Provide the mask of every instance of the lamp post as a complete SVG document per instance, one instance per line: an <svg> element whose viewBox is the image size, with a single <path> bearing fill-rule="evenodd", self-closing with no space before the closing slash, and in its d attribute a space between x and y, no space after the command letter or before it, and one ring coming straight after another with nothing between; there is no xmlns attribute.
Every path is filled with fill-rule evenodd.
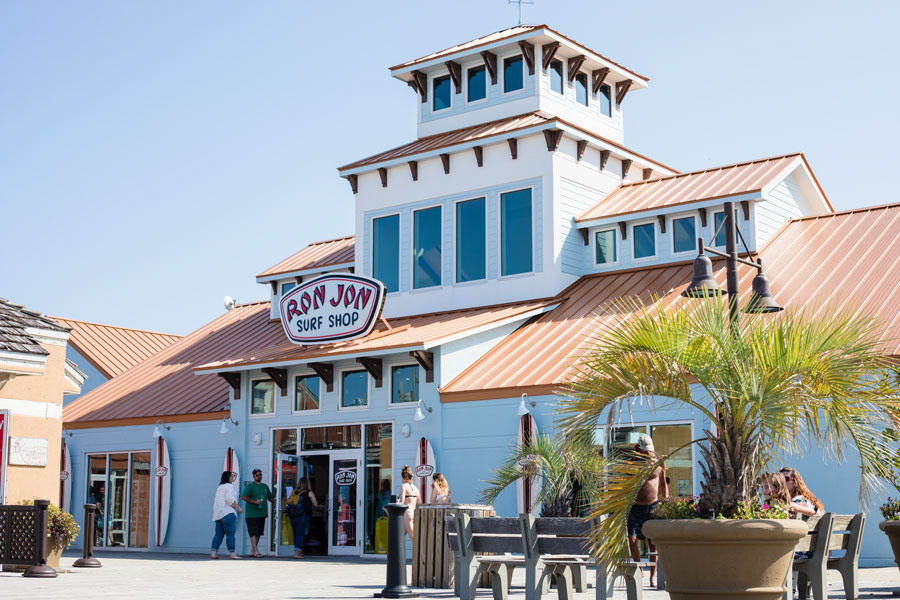
<svg viewBox="0 0 900 600"><path fill-rule="evenodd" d="M711 261L704 251L726 258L726 292L729 303L729 326L734 333L738 323L738 281L737 264L741 263L757 269L757 275L753 278L751 298L745 308L745 312L757 314L777 312L784 310L775 300L769 289L769 281L762 272L762 264L760 259L755 262L737 257L737 237L739 236L748 254L749 250L744 239L737 228L734 215L735 209L734 202L729 201L724 203L725 215L720 229L724 227L725 239L725 252L704 246L703 238L698 238L698 256L694 259L692 280L688 287L682 292L682 296L692 298L705 298L722 295L723 291L713 275ZM713 240L718 234L718 230L713 234Z"/></svg>

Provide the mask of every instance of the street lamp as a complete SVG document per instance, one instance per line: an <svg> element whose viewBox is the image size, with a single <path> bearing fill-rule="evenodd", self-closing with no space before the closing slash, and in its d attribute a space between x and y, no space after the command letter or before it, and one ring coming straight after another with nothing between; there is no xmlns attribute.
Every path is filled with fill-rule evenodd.
<svg viewBox="0 0 900 600"><path fill-rule="evenodd" d="M704 251L726 258L726 292L729 300L729 323L732 328L737 326L738 319L738 282L737 263L741 263L757 269L757 275L753 278L751 299L745 308L745 312L757 314L777 312L784 310L775 300L770 291L768 278L763 275L761 260L753 261L738 258L736 236L740 236L745 249L749 253L746 243L736 225L734 217L734 202L729 201L724 203L724 218L720 228L725 227L725 253L703 245L703 238L698 238L698 256L694 259L692 280L681 296L691 298L704 298L722 295L723 291L713 276L711 261ZM718 230L713 234L713 240L718 234Z"/></svg>

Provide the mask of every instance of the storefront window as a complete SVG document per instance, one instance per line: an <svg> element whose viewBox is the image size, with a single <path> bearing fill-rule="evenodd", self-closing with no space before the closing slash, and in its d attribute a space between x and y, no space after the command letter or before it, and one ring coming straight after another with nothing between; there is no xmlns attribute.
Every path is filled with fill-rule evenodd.
<svg viewBox="0 0 900 600"><path fill-rule="evenodd" d="M297 455L297 428L291 428L289 429L278 429L273 431L273 464L275 464L276 455L279 454Z"/></svg>
<svg viewBox="0 0 900 600"><path fill-rule="evenodd" d="M630 456L640 435L647 434L652 438L656 454L665 455L675 452L676 448L681 448L667 460L665 464L670 496L689 496L693 494L693 458L691 446L683 447L691 441L691 424L674 424L672 425L653 425L625 426L613 428L605 441L606 454L611 458ZM602 443L602 430L598 430L595 438L598 443Z"/></svg>
<svg viewBox="0 0 900 600"><path fill-rule="evenodd" d="M98 504L95 545L103 547L121 547L148 548L150 524L150 496L152 487L151 468L151 451L140 452L93 455L88 457L87 503Z"/></svg>
<svg viewBox="0 0 900 600"><path fill-rule="evenodd" d="M319 376L312 375L308 376L300 376L296 377L294 411L315 410L319 410L320 379Z"/></svg>
<svg viewBox="0 0 900 600"><path fill-rule="evenodd" d="M150 472L151 456L149 452L132 454L129 519L129 546L144 548L148 547L149 523L149 513L151 482Z"/></svg>
<svg viewBox="0 0 900 600"><path fill-rule="evenodd" d="M384 506L389 503L392 489L392 424L386 423L365 425L365 465L366 481L365 504L365 525L364 552L370 554L385 554L387 550L387 517L384 511Z"/></svg>
<svg viewBox="0 0 900 600"><path fill-rule="evenodd" d="M361 448L360 425L346 425L344 426L310 427L302 429L302 451L330 449L344 449Z"/></svg>
<svg viewBox="0 0 900 600"><path fill-rule="evenodd" d="M251 414L270 414L274 413L274 389L275 385L272 380L256 380L251 383Z"/></svg>
<svg viewBox="0 0 900 600"><path fill-rule="evenodd" d="M418 365L408 365L404 366L396 366L391 368L391 377L392 387L391 404L411 402L418 402L419 398L419 369Z"/></svg>
<svg viewBox="0 0 900 600"><path fill-rule="evenodd" d="M362 407L367 405L368 380L367 373L364 369L359 371L347 371L342 373L341 390L341 407Z"/></svg>
<svg viewBox="0 0 900 600"><path fill-rule="evenodd" d="M95 546L103 546L105 526L106 502L106 470L107 456L103 455L88 457L89 469L89 479L87 493L86 504L97 504L96 534Z"/></svg>

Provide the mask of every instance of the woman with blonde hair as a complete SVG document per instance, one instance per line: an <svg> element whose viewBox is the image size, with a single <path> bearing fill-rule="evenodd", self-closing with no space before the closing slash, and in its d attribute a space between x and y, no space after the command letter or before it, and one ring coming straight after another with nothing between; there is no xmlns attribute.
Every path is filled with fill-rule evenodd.
<svg viewBox="0 0 900 600"><path fill-rule="evenodd" d="M821 501L808 489L798 471L789 467L782 467L780 471L786 482L788 491L790 496L790 509L791 513L798 513L804 516L819 516L824 515L824 507Z"/></svg>
<svg viewBox="0 0 900 600"><path fill-rule="evenodd" d="M773 473L767 473L762 476L761 481L761 487L766 503L771 505L775 504L787 507L791 504L791 497L788 491L786 479L780 471Z"/></svg>
<svg viewBox="0 0 900 600"><path fill-rule="evenodd" d="M404 515L404 527L411 540L413 539L414 510L421 497L420 490L412 483L414 476L412 470L408 465L404 465L401 472L401 476L402 482L400 498L401 503L408 506Z"/></svg>
<svg viewBox="0 0 900 600"><path fill-rule="evenodd" d="M442 474L436 472L433 476L433 482L430 500L429 504L444 503L451 503L450 488L446 480Z"/></svg>

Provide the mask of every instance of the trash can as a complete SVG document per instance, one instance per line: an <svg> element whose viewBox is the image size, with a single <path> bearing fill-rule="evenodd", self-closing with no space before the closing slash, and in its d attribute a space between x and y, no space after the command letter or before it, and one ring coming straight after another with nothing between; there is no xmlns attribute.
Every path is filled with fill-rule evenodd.
<svg viewBox="0 0 900 600"><path fill-rule="evenodd" d="M410 585L417 587L452 589L454 585L454 555L448 544L447 534L445 530L445 518L450 515L464 513L474 517L491 517L497 515L491 505L454 504L419 504L415 511L412 557L412 576ZM489 573L483 573L479 582L478 587L490 587Z"/></svg>

